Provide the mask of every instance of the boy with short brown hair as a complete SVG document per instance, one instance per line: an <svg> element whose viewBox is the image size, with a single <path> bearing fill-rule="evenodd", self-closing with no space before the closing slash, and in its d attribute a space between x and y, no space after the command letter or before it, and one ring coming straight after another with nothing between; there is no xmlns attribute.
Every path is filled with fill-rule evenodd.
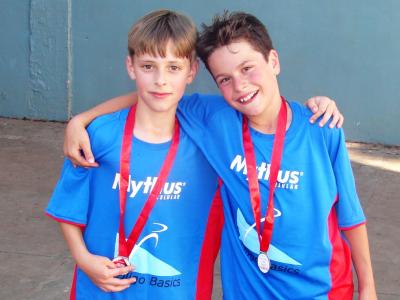
<svg viewBox="0 0 400 300"><path fill-rule="evenodd" d="M217 176L198 148L180 127L175 115L176 108L186 87L194 78L197 68L195 57L196 28L186 16L168 10L159 10L146 15L134 25L129 34L129 55L126 61L128 74L136 83L138 91L138 103L130 108L100 117L91 123L88 130L93 149L100 167L95 169L74 168L69 160L65 161L61 176L46 210L47 214L59 222L77 267L71 292L72 299L211 299L213 266L219 248L220 232L222 227L221 202L217 192Z"/></svg>

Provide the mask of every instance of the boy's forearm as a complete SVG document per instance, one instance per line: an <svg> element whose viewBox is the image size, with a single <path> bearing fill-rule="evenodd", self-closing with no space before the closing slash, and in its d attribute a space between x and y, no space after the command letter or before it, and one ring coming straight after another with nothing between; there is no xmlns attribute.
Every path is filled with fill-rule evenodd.
<svg viewBox="0 0 400 300"><path fill-rule="evenodd" d="M351 249L353 264L357 275L358 281L358 288L360 293L368 289L368 294L376 296L376 293L374 280L371 260L369 246L368 237L365 223L353 229L347 230L343 232L349 242Z"/></svg>
<svg viewBox="0 0 400 300"><path fill-rule="evenodd" d="M76 263L80 266L81 264L90 253L88 251L86 247L81 229L77 226L65 223L60 223L61 229L63 233L65 239L70 250L72 256Z"/></svg>
<svg viewBox="0 0 400 300"><path fill-rule="evenodd" d="M131 106L137 102L137 92L133 92L128 94L122 95L108 100L90 109L75 116L74 118L80 121L85 127L98 116L117 111Z"/></svg>

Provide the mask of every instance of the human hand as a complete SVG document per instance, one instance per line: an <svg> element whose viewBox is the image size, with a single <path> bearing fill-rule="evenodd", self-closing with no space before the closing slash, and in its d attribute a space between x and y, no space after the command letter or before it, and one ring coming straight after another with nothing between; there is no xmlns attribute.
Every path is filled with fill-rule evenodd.
<svg viewBox="0 0 400 300"><path fill-rule="evenodd" d="M341 128L345 119L338 109L335 101L327 97L323 96L316 96L306 100L305 105L314 113L309 120L313 124L319 117L323 115L322 119L319 122L319 126L322 127L326 124L331 117L333 117L329 125L330 128L336 127Z"/></svg>
<svg viewBox="0 0 400 300"><path fill-rule="evenodd" d="M85 125L80 119L78 115L69 121L65 130L64 142L63 151L65 156L70 159L74 166L76 167L77 165L88 168L89 167L98 167L98 164L95 162L93 154L91 150L90 141L88 134L86 130Z"/></svg>
<svg viewBox="0 0 400 300"><path fill-rule="evenodd" d="M102 290L106 292L118 292L126 289L130 287L136 280L136 278L120 279L115 277L120 275L124 275L134 270L134 266L118 267L111 260L106 257L94 255L89 253L85 258L80 259L81 261L78 265L86 274L92 281L92 282Z"/></svg>

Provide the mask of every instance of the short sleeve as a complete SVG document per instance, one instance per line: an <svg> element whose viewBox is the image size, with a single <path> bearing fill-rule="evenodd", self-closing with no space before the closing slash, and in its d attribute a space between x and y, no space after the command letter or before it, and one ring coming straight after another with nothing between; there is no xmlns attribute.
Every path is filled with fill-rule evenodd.
<svg viewBox="0 0 400 300"><path fill-rule="evenodd" d="M217 95L210 95L194 94L192 95L185 95L179 103L177 114L178 118L183 129L187 132L190 137L198 143L203 140L205 132L208 128L209 120L211 120L215 114L228 106L222 97Z"/></svg>
<svg viewBox="0 0 400 300"><path fill-rule="evenodd" d="M79 167L75 169L69 160L65 159L64 162L60 178L56 186L46 209L46 214L58 221L62 222L71 223L78 226L85 226L87 222L87 218L90 196L89 192L90 188L90 180L91 170Z"/></svg>
<svg viewBox="0 0 400 300"><path fill-rule="evenodd" d="M328 143L329 153L335 176L338 193L338 200L336 204L336 209L340 228L344 230L365 223L365 217L357 194L355 182L351 165L345 142L345 137L342 129L329 129L324 132L328 133Z"/></svg>

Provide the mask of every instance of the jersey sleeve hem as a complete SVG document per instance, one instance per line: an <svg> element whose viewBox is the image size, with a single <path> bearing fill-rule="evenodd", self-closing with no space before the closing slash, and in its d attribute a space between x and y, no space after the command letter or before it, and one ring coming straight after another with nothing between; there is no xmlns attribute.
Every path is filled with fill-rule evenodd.
<svg viewBox="0 0 400 300"><path fill-rule="evenodd" d="M60 223L64 223L76 226L81 228L85 228L86 226L85 222L79 221L80 220L75 220L71 218L63 216L56 215L56 214L52 212L47 210L45 213L45 215L56 221Z"/></svg>
<svg viewBox="0 0 400 300"><path fill-rule="evenodd" d="M366 224L366 223L365 219L364 221L362 221L358 223L353 225L343 226L339 226L339 228L341 231L345 231L354 229L358 227Z"/></svg>

